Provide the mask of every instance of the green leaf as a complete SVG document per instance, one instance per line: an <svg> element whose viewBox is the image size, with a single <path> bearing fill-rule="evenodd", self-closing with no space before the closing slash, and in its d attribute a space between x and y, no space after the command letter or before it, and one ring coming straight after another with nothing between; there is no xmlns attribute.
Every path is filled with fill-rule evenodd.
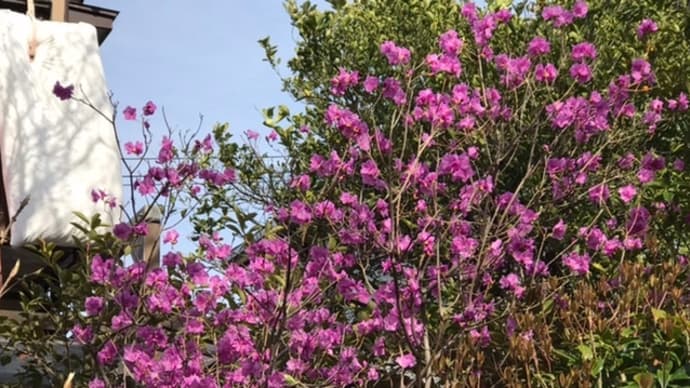
<svg viewBox="0 0 690 388"><path fill-rule="evenodd" d="M667 319L667 315L666 311L660 309L652 308L651 310L654 321L657 322L663 319Z"/></svg>
<svg viewBox="0 0 690 388"><path fill-rule="evenodd" d="M577 349L580 351L582 359L585 361L588 361L593 359L593 354L592 349L588 346L584 344L582 344L577 346Z"/></svg>
<svg viewBox="0 0 690 388"><path fill-rule="evenodd" d="M604 365L604 359L600 358L596 360L592 366L591 373L592 376L595 377L599 375L603 369Z"/></svg>
<svg viewBox="0 0 690 388"><path fill-rule="evenodd" d="M258 40L259 45L264 49L265 58L262 60L268 62L271 66L275 68L280 62L279 58L276 57L277 53L277 46L271 44L269 35L267 37Z"/></svg>
<svg viewBox="0 0 690 388"><path fill-rule="evenodd" d="M653 374L646 372L642 372L644 373L639 373L634 376L633 380L639 384L637 385L641 388L652 388L654 384L654 375L651 375Z"/></svg>

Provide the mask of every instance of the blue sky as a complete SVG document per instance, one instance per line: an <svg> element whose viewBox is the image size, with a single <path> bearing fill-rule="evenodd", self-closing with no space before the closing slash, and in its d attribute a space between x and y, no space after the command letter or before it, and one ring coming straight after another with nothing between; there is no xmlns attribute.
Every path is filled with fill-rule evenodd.
<svg viewBox="0 0 690 388"><path fill-rule="evenodd" d="M263 51L256 42L269 34L279 47L281 57L289 58L294 48L294 32L280 0L243 1L209 0L198 2L171 0L156 3L156 7L149 1L88 0L92 4L119 10L113 31L101 48L108 83L122 107L128 105L141 106L149 99L164 107L171 125L178 129L197 128L199 114L203 114L206 130L217 122L230 122L232 129L237 132L260 128L261 109L273 105L291 103L290 97L280 92L280 81L268 64L262 61ZM159 125L163 122L153 121Z"/></svg>

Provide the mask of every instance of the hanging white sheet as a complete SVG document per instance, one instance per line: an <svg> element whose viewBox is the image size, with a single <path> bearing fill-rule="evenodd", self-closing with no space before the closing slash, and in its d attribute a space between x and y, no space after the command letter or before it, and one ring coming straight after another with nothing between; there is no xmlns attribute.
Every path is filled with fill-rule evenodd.
<svg viewBox="0 0 690 388"><path fill-rule="evenodd" d="M78 221L73 212L79 212L88 216L100 214L103 221L111 225L119 219L120 211L92 201L91 190L101 190L120 200L122 196L122 184L119 152L113 128L109 120L113 114L98 47L96 29L90 24L34 21L22 14L4 10L0 14L0 150L5 188L10 216L14 215L25 198L29 198L28 205L20 213L11 230L11 245L17 246L43 239L65 247L74 245L72 236L81 234L70 224ZM74 86L74 97L87 100L96 108L91 108L73 99L62 101L52 93L56 82ZM33 61L28 58L29 40L34 32L38 44Z"/></svg>

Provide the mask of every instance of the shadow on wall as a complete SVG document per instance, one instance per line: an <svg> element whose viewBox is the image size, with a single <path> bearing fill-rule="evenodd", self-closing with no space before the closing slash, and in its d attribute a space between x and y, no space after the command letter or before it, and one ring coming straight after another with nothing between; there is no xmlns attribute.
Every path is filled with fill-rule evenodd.
<svg viewBox="0 0 690 388"><path fill-rule="evenodd" d="M101 189L121 200L122 190L119 152L111 121L113 113L101 62L95 28L85 23L65 23L45 21L32 22L26 15L0 10L0 43L4 52L0 59L0 73L4 79L0 87L0 100L2 112L0 118L0 148L9 214L14 215L23 199L30 196L28 205L20 214L12 230L11 244L16 246L42 238L62 246L72 246L72 236L78 232L69 223L78 221L73 213L77 211L89 216L100 213L104 222L111 224L119 220L119 211L111 211L102 203L92 203L91 190ZM62 101L51 92L56 82L66 85L74 85L74 97L87 100L97 111L75 100ZM35 59L31 61L28 55L29 40L33 32L38 42Z"/></svg>

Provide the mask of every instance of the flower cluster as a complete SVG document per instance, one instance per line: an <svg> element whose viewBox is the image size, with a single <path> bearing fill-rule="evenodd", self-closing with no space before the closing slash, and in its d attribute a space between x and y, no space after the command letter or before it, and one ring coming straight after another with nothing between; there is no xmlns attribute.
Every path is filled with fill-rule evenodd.
<svg viewBox="0 0 690 388"><path fill-rule="evenodd" d="M621 284L634 277L625 265L656 257L657 227L672 217L680 219L689 211L683 202L655 190L665 178L683 173L684 163L649 146L658 134L689 110L685 92L666 97L647 90L658 82L653 61L641 53L620 60L627 70L613 76L594 65L606 55L590 41L575 40L561 30L588 16L588 3L577 0L568 8L555 4L542 7L538 33L499 52L493 34L518 17L505 10L484 13L469 1L459 9L463 24L440 34L427 54L389 40L377 44L383 69L338 67L325 79L323 102L295 120L295 128L277 128L272 141L280 141L292 157L289 171L278 170L283 187L267 199L243 187L257 188L256 180L273 182L261 165L258 150L226 145L220 133L179 147L166 135L146 171L131 182L138 194L148 199L188 199L201 209L194 217L210 220L193 234L194 253L179 253L180 234L172 229L164 234L163 267L152 269L103 253L89 255L89 280L94 291L78 306L83 313L72 329L73 338L95 350L93 388L121 383L122 370L140 385L161 387L282 386L299 385L358 386L381 381L453 383L463 378L485 385L532 373L530 362L566 377L577 356L564 363L549 355L555 343L582 350L582 339L556 325L588 326L575 311L575 298L590 297L596 288L622 295ZM261 202L269 220L261 234L245 232L250 216L230 203L238 197ZM127 246L148 233L146 224L136 219L113 226L114 245ZM614 320L604 301L587 300L588 320L597 313ZM124 144L126 154L142 157L150 150L147 140ZM654 21L645 18L636 31L640 40L660 29ZM490 374L489 358L494 364L517 365L511 375ZM228 230L244 238L242 249L233 249L226 239ZM649 296L661 307L673 292ZM123 113L126 119L136 120L136 109L128 106ZM157 107L149 101L140 112L152 116ZM94 192L94 200L107 200L107 193ZM259 133L247 131L249 140L259 141ZM222 215L211 221L214 210Z"/></svg>

